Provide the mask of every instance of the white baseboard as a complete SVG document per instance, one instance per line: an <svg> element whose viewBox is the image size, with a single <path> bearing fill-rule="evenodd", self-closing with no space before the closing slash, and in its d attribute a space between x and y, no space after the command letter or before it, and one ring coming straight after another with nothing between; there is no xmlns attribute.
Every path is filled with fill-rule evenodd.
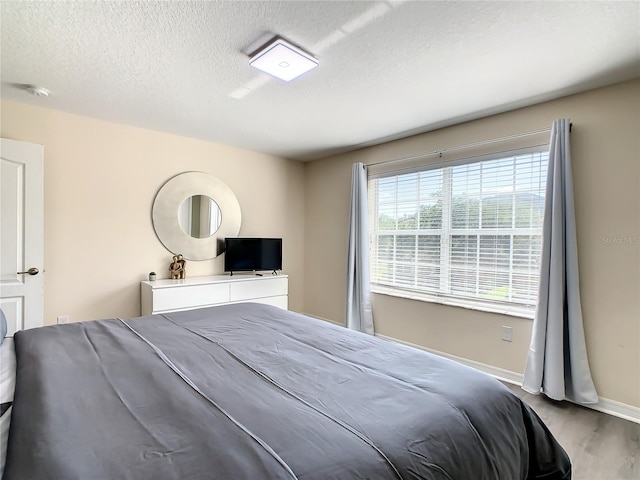
<svg viewBox="0 0 640 480"><path fill-rule="evenodd" d="M520 386L522 386L523 380L523 375L519 373L453 355L383 335L376 334L378 337L432 353L439 356L445 357L467 366L474 368L490 375L500 380ZM600 396L598 404L585 405L579 404L585 407L640 424L640 408L613 400L601 397Z"/></svg>
<svg viewBox="0 0 640 480"><path fill-rule="evenodd" d="M585 405L586 407L627 420L640 424L640 408L613 400L601 397L599 397L599 403L594 405Z"/></svg>

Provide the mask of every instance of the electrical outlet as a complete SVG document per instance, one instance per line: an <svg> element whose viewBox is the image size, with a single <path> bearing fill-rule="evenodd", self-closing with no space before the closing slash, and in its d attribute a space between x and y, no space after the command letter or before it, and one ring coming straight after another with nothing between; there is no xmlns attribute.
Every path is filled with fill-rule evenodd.
<svg viewBox="0 0 640 480"><path fill-rule="evenodd" d="M68 315L64 315L62 316L58 316L57 319L57 323L60 324L64 324L69 323L69 317Z"/></svg>
<svg viewBox="0 0 640 480"><path fill-rule="evenodd" d="M512 340L512 327L510 326L502 326L502 340L505 341L511 342Z"/></svg>

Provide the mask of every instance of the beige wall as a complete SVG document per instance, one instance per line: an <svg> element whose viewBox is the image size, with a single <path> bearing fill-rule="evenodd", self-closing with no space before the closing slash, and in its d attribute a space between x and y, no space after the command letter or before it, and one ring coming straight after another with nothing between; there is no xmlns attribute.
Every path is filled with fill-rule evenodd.
<svg viewBox="0 0 640 480"><path fill-rule="evenodd" d="M45 205L45 324L53 324L59 315L70 315L71 322L117 316L125 318L140 315L139 281L145 279L149 271L156 271L159 278L167 278L171 255L157 239L151 221L151 209L154 197L161 185L172 176L187 171L203 171L216 176L228 185L238 198L242 211L241 235L283 237L283 270L290 275L290 308L302 311L303 283L304 164L267 155L202 141L93 119L3 100L1 137L44 145ZM187 262L187 276L223 273L222 257L211 261Z"/></svg>
<svg viewBox="0 0 640 480"><path fill-rule="evenodd" d="M171 176L193 169L210 173L227 183L239 199L243 215L242 235L283 236L285 250L284 269L290 276L290 308L336 321L343 320L346 245L351 164L357 161L371 163L547 127L555 118L570 117L574 124L572 143L582 297L587 343L594 380L600 396L640 407L640 245L614 242L621 238L640 239L640 81L636 80L330 158L304 164L212 143L72 115L3 100L1 136L45 145L45 323L54 323L57 315L70 315L72 321L118 316L127 317L139 315L139 282L153 269L165 278L171 257L155 236L149 215L157 189ZM532 321L378 295L374 296L375 327L379 333L483 363L523 373ZM222 273L221 258L210 261L188 263L189 276ZM501 325L513 325L513 343L500 341Z"/></svg>
<svg viewBox="0 0 640 480"><path fill-rule="evenodd" d="M357 162L372 163L549 127L555 118L570 117L574 126L571 140L583 311L588 352L594 381L601 397L640 407L640 244L640 98L640 80L635 80L518 110L310 163L306 169L305 312L334 321L343 321L346 247L351 163ZM519 373L523 373L533 321L374 294L374 315L376 332L426 347ZM502 324L513 326L513 343L500 341ZM631 243L614 243L623 238L631 239Z"/></svg>

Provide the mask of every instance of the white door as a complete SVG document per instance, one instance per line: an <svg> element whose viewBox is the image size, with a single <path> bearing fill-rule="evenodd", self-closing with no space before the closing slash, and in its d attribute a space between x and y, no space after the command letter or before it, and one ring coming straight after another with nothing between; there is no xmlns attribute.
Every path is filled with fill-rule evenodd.
<svg viewBox="0 0 640 480"><path fill-rule="evenodd" d="M9 336L18 330L43 326L43 146L14 140L0 139L0 306L7 319Z"/></svg>

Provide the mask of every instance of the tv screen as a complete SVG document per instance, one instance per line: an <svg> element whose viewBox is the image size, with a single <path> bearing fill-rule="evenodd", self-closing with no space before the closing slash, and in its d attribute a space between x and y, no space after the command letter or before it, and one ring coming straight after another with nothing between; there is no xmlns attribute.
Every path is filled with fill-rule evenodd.
<svg viewBox="0 0 640 480"><path fill-rule="evenodd" d="M225 238L225 271L231 272L252 271L274 271L282 269L282 238Z"/></svg>

